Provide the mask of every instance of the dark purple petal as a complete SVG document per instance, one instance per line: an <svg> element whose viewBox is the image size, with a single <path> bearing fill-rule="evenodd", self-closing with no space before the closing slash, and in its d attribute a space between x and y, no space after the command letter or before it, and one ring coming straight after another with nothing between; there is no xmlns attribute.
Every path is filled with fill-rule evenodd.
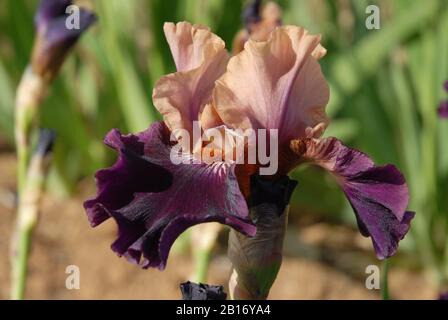
<svg viewBox="0 0 448 320"><path fill-rule="evenodd" d="M275 179L263 179L263 176L255 175L255 174L250 177L250 196L248 202L250 207L256 207L259 205L274 204L277 208L276 212L280 215L284 212L285 208L289 203L291 197L294 190L297 185L297 181L291 179L287 176L282 176Z"/></svg>
<svg viewBox="0 0 448 320"><path fill-rule="evenodd" d="M115 219L118 225L118 237L111 247L119 256L123 255L131 262L140 264L143 268L154 267L161 269L165 267L169 251L176 238L188 228L198 223L215 222L226 224L247 235L254 235L256 230L249 218L247 204L239 188L234 170L236 165L221 163L209 165L202 163L194 163L176 165L171 162L170 155L172 145L167 139L167 132L163 123L154 123L149 129L139 135L122 136L116 131L112 131L106 140L108 144L118 149L123 145L153 165L162 167L172 173L172 182L166 190L136 191L130 184L146 186L149 181L156 181L161 179L150 175L158 171L153 168L141 175L141 169L127 168L135 171L135 175L125 173L117 176L116 171L122 172L119 164L99 175L103 182L101 186L112 185L116 188L109 192L112 196L105 197L110 203L99 202L97 198L85 204L91 222L95 225L102 222L108 214ZM99 184L99 197L105 191ZM142 152L141 145L135 146L136 141L143 143L144 147ZM102 211L92 211L96 207ZM116 199L112 195L123 197Z"/></svg>
<svg viewBox="0 0 448 320"><path fill-rule="evenodd" d="M363 235L371 237L378 258L382 259L392 256L396 251L400 240L405 236L409 229L411 220L414 216L413 212L406 211L409 199L408 190L404 177L394 165L375 166L372 160L365 154L357 150L346 147L338 140L334 138L327 139L307 141L307 150L303 156L328 170L335 175L355 212L360 230Z"/></svg>
<svg viewBox="0 0 448 320"><path fill-rule="evenodd" d="M414 212L405 211L408 200L407 188L403 177L399 171L392 165L388 165L381 167L373 167L352 177L346 179L342 187L350 203L354 209L360 231L365 236L371 236L375 250L379 259L383 259L388 257L394 255L398 247L398 242L403 239L410 227L410 220L415 216Z"/></svg>
<svg viewBox="0 0 448 320"><path fill-rule="evenodd" d="M87 201L83 204L87 212L90 223L94 227L110 217L112 211L120 209L127 205L133 200L136 193L159 192L167 189L172 184L172 176L170 172L162 167L149 161L144 154L145 142L156 137L149 135L154 133L149 130L137 135L129 135L123 136L118 130L114 129L108 133L104 141L106 145L119 152L118 161L110 168L99 170L96 174L97 186L98 192L96 198Z"/></svg>
<svg viewBox="0 0 448 320"><path fill-rule="evenodd" d="M180 284L181 291L183 300L226 300L227 295L224 291L223 286L219 286L204 284L201 283L197 284L189 281L184 283Z"/></svg>
<svg viewBox="0 0 448 320"><path fill-rule="evenodd" d="M80 8L79 15L80 19L79 28L68 29L66 25L66 20L68 16L65 12L67 6L71 5L71 1L57 1L47 0L42 2L36 14L36 19L37 35L33 50L32 59L32 66L35 73L49 80L53 79L59 70L65 58L69 51L75 44L79 38L97 19L95 14L85 9Z"/></svg>
<svg viewBox="0 0 448 320"><path fill-rule="evenodd" d="M448 101L444 101L440 103L438 110L439 117L444 118L448 118Z"/></svg>

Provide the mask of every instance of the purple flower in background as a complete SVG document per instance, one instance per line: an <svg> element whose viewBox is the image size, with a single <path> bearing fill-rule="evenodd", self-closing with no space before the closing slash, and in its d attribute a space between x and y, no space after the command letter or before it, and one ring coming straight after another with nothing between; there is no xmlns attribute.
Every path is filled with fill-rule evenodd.
<svg viewBox="0 0 448 320"><path fill-rule="evenodd" d="M440 293L439 296L439 300L448 300L448 291L444 291Z"/></svg>
<svg viewBox="0 0 448 320"><path fill-rule="evenodd" d="M438 113L441 118L448 118L448 101L443 101L439 104Z"/></svg>
<svg viewBox="0 0 448 320"><path fill-rule="evenodd" d="M243 22L246 27L246 28L250 28L251 25L260 22L262 18L261 15L261 0L254 0L254 1L248 4L244 9L241 17Z"/></svg>
<svg viewBox="0 0 448 320"><path fill-rule="evenodd" d="M59 70L67 54L80 37L96 20L95 14L85 9L81 8L77 12L73 12L73 16L68 19L70 15L66 12L68 7L72 5L72 0L41 0L35 18L36 36L32 56L32 68L34 73L49 81L53 79ZM79 21L76 20L79 16Z"/></svg>
<svg viewBox="0 0 448 320"><path fill-rule="evenodd" d="M439 103L438 113L441 118L448 118L448 100L446 100ZM448 91L448 82L447 80L444 84L444 88L447 93Z"/></svg>
<svg viewBox="0 0 448 320"><path fill-rule="evenodd" d="M245 28L239 31L233 40L232 49L234 54L241 52L244 48L244 44L250 39L258 41L266 41L273 30L282 24L282 11L279 5L271 1L263 5L261 0L253 0L252 2L248 3L244 10L241 18Z"/></svg>

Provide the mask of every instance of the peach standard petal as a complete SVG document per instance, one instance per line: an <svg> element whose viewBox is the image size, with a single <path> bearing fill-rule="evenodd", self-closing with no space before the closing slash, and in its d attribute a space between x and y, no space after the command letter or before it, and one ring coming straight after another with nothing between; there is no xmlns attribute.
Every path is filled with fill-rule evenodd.
<svg viewBox="0 0 448 320"><path fill-rule="evenodd" d="M174 23L166 23L164 27L165 32L178 72L163 76L156 84L153 91L153 97L154 105L163 116L166 124L170 130L181 129L192 130L192 123L198 119L200 113L211 97L215 81L224 73L228 60L228 55L223 41L206 27L198 25L192 25L186 22Z"/></svg>
<svg viewBox="0 0 448 320"><path fill-rule="evenodd" d="M245 45L245 49L239 54L230 59L226 73L216 82L216 86L213 96L213 105L223 122L232 128L279 129L279 143L286 143L293 138L304 137L306 128L328 122L325 113L325 107L329 99L329 87L316 60L324 55L324 50L320 43L320 36L310 35L307 30L300 27L290 26L284 26L276 29L267 42L257 42L250 39Z"/></svg>

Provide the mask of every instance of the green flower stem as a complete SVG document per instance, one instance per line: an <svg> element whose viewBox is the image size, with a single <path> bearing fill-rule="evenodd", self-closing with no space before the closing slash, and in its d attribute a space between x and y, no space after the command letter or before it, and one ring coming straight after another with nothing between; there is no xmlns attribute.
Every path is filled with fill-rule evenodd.
<svg viewBox="0 0 448 320"><path fill-rule="evenodd" d="M18 193L20 196L21 190L24 190L23 189L26 179L26 174L28 161L29 153L29 148L27 144L25 144L21 146L17 146L17 183Z"/></svg>
<svg viewBox="0 0 448 320"><path fill-rule="evenodd" d="M16 150L18 167L17 168L17 186L19 197L22 190L23 190L26 179L27 171L30 150L30 139L35 111L37 109L31 105L25 106L16 106L15 127L15 132Z"/></svg>
<svg viewBox="0 0 448 320"><path fill-rule="evenodd" d="M443 284L448 283L448 235L447 233L445 244L444 257L444 261L442 265L443 271L442 269L443 275Z"/></svg>
<svg viewBox="0 0 448 320"><path fill-rule="evenodd" d="M207 281L208 271L210 262L211 254L212 249L206 248L208 249L202 249L196 250L194 254L195 262L195 274L194 276L195 282L200 283L206 283Z"/></svg>
<svg viewBox="0 0 448 320"><path fill-rule="evenodd" d="M48 86L48 82L32 72L31 67L28 67L23 74L21 81L17 89L15 112L15 137L18 167L18 187L19 195L24 186L27 173L27 169L30 153L30 141L32 132L37 123L38 117L38 109L42 101L46 94Z"/></svg>
<svg viewBox="0 0 448 320"><path fill-rule="evenodd" d="M23 299L24 297L27 268L27 264L32 234L37 221L39 200L41 196L43 183L45 174L45 155L38 152L29 163L31 143L31 135L37 123L38 113L38 108L46 94L48 83L40 77L34 74L29 66L24 73L17 90L16 104L15 109L15 136L18 168L17 169L17 185L19 202L17 212L17 220L16 229L13 235L12 241L11 260L11 299Z"/></svg>
<svg viewBox="0 0 448 320"><path fill-rule="evenodd" d="M19 199L17 222L16 228L13 240L13 245L11 257L12 276L11 299L23 299L24 297L27 269L27 265L30 249L30 245L34 229L38 220L40 202L43 192L44 181L48 170L48 156L40 152L36 152L31 161L24 186Z"/></svg>
<svg viewBox="0 0 448 320"><path fill-rule="evenodd" d="M30 239L32 235L34 227L30 225L28 226L23 225L21 226L17 226L14 244L15 248L12 250L11 261L11 269L12 267L11 276L11 299L16 300L20 300L24 299L25 288L27 271L28 259L30 248Z"/></svg>

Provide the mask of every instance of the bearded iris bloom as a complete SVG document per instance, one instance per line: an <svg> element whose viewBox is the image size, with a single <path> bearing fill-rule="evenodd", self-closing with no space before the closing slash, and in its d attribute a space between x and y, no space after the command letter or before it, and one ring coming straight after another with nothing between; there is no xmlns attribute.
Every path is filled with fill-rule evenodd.
<svg viewBox="0 0 448 320"><path fill-rule="evenodd" d="M172 243L185 229L196 224L215 221L228 225L246 236L254 236L257 230L248 213L248 200L251 196L251 175L259 173L260 164L237 163L231 153L210 142L200 146L205 150L225 154L225 161L202 161L196 148L183 156L196 158L195 162L175 164L169 159L172 148L183 142L179 136L174 142L171 134L179 130L194 131L193 122L198 121L202 130L217 129L222 131L260 129L278 132L278 172L267 180L284 176L300 164L307 162L321 166L335 177L353 208L362 235L371 237L378 259L387 258L395 253L399 242L408 231L414 213L407 211L408 191L404 177L394 165L378 166L364 153L346 146L335 138L321 138L329 121L324 112L329 99L329 88L317 61L327 53L320 43L320 37L309 34L304 28L293 26L278 26L269 36L267 41L248 40L242 52L230 58L221 39L202 26L181 22L177 24L165 23L164 30L178 71L161 78L155 86L153 93L154 104L164 118L163 122L156 122L145 131L137 134L123 135L117 130L113 130L105 137L105 143L119 153L118 161L110 168L98 171L96 175L98 191L96 198L86 201L84 205L91 225L96 226L111 217L118 223L118 238L112 245L113 251L144 268L153 267L164 269ZM288 198L292 191L287 187Z"/></svg>

